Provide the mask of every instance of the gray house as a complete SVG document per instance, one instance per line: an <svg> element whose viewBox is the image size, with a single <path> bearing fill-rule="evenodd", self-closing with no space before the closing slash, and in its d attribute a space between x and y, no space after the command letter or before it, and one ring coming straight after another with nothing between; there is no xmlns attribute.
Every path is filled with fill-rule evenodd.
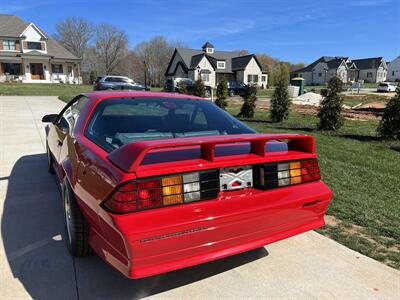
<svg viewBox="0 0 400 300"><path fill-rule="evenodd" d="M267 73L263 71L261 65L254 54L246 55L242 55L238 52L232 51L216 51L214 47L211 43L207 42L203 45L201 50L194 49L180 48L175 49L166 71L166 78L176 78L181 77L196 80L200 77L208 85L215 87L222 79L231 80L236 80L241 81L247 84L255 84L261 87L267 87Z"/></svg>
<svg viewBox="0 0 400 300"><path fill-rule="evenodd" d="M305 79L306 83L311 85L318 84L323 84L329 81L333 77L337 76L344 82L355 80L354 63L353 65L348 57L337 57L323 56L317 60L309 65L301 69L296 70L291 73L291 77L301 77Z"/></svg>
<svg viewBox="0 0 400 300"><path fill-rule="evenodd" d="M326 84L332 77L337 76L344 82L352 82L360 80L364 80L366 82L380 82L386 80L387 71L387 67L386 63L382 57L352 60L348 57L337 57L324 56L305 67L291 72L291 77L300 77L304 78L307 84Z"/></svg>
<svg viewBox="0 0 400 300"><path fill-rule="evenodd" d="M0 14L0 81L11 80L18 80L23 82L40 83L40 82L49 83L61 82L66 83L79 83L80 74L79 65L80 59L76 57L67 50L33 23L28 23L16 16L12 15Z"/></svg>
<svg viewBox="0 0 400 300"><path fill-rule="evenodd" d="M387 77L387 72L388 68L386 63L383 57L378 57L374 58L359 59L353 60L354 63L357 67L358 72L358 76L357 80L364 80L365 82L369 82L376 83L385 81Z"/></svg>

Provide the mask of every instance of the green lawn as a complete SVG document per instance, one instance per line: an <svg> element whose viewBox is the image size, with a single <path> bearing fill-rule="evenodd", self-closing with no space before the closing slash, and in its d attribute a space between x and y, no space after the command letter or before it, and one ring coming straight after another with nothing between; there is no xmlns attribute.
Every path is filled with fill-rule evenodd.
<svg viewBox="0 0 400 300"><path fill-rule="evenodd" d="M270 123L268 117L268 111L258 109L255 117L259 122L246 122L259 132L295 132L313 135L316 140L319 162L323 178L333 191L334 195L328 210L331 222L326 226L318 231L353 249L396 268L400 268L400 143L381 141L376 135L377 121L360 121L346 120L344 125L337 133L327 132L321 132L316 129L317 119L309 115L292 112L288 120L278 124ZM229 107L229 111L234 114L238 113L239 107Z"/></svg>
<svg viewBox="0 0 400 300"><path fill-rule="evenodd" d="M77 95L81 93L90 91L94 88L90 85L81 85L59 84L50 84L42 83L38 84L18 83L0 83L0 95L19 95L26 96L24 95L36 96L63 96L72 97Z"/></svg>

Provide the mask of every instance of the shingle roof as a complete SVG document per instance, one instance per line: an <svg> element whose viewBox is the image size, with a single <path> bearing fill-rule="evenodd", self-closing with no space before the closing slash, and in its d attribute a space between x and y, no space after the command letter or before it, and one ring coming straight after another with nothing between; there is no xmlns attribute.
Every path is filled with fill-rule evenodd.
<svg viewBox="0 0 400 300"><path fill-rule="evenodd" d="M29 24L17 16L4 14L0 14L0 36L9 37L19 37L23 32L29 25ZM76 57L51 37L48 37L47 42L47 56L51 56L55 58L64 59L76 60L80 59ZM46 56L46 54L43 54L37 51L36 51L29 52L29 55ZM39 28L42 32L48 36L43 30ZM2 55L6 54L3 51L1 54ZM33 52L38 52L34 54Z"/></svg>
<svg viewBox="0 0 400 300"><path fill-rule="evenodd" d="M347 61L348 57L334 56L336 57L328 56L322 56L317 60L305 67L294 71L291 73L306 72L310 72L314 69L317 64L321 63L325 63L327 68L331 69L335 69L339 67L342 63L343 61Z"/></svg>
<svg viewBox="0 0 400 300"><path fill-rule="evenodd" d="M374 57L376 58L372 58L360 59L352 60L355 64L358 69L376 69L379 67L383 60L383 57Z"/></svg>
<svg viewBox="0 0 400 300"><path fill-rule="evenodd" d="M209 48L214 48L214 47L211 43L207 41L202 47L202 49Z"/></svg>
<svg viewBox="0 0 400 300"><path fill-rule="evenodd" d="M0 36L9 37L19 37L29 24L24 21L20 18L14 15L2 14L0 14Z"/></svg>
<svg viewBox="0 0 400 300"><path fill-rule="evenodd" d="M244 69L253 57L253 55L245 55L247 56L242 56L233 58L232 61L232 70L240 70Z"/></svg>
<svg viewBox="0 0 400 300"><path fill-rule="evenodd" d="M202 50L191 49L185 48L177 48L176 50L181 57L185 65L188 69L192 69L196 68L200 61L205 55L209 59L214 68L216 68L216 63L221 60L226 62L225 69L216 69L216 73L231 73L233 70L232 64L234 58L238 58L242 57L239 52L235 51L215 51L211 55L210 53L206 53ZM249 55L250 57L245 65L242 69L246 66L248 62L254 55ZM236 66L242 66L244 62L242 62ZM235 69L240 69L239 67Z"/></svg>

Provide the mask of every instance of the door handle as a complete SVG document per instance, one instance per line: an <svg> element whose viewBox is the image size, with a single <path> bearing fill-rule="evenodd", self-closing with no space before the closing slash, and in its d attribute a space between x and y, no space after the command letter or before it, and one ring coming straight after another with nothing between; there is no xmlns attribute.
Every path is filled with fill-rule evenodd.
<svg viewBox="0 0 400 300"><path fill-rule="evenodd" d="M57 143L58 146L62 146L63 144L63 142L59 139L58 138Z"/></svg>

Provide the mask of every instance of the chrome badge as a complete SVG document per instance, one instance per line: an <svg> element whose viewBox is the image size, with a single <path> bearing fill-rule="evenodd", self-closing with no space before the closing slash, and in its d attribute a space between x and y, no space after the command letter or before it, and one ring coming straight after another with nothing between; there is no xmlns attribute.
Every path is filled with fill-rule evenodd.
<svg viewBox="0 0 400 300"><path fill-rule="evenodd" d="M251 165L246 165L244 166L239 166L223 168L220 169L220 191L234 190L241 189L253 186L253 171Z"/></svg>

